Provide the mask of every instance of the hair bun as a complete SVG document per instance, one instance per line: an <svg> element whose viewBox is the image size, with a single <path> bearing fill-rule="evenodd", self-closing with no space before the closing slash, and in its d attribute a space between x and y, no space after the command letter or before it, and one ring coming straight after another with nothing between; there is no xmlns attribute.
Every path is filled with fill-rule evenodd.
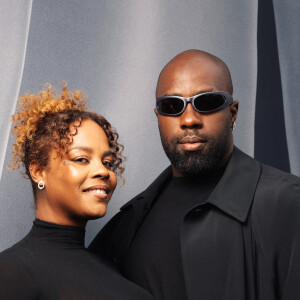
<svg viewBox="0 0 300 300"><path fill-rule="evenodd" d="M14 115L12 117L14 127L13 128L13 132L16 136L16 143L12 146L14 147L13 154L13 163L11 166L12 169L17 169L24 156L24 146L26 140L32 141L39 122L48 114L52 114L70 110L79 110L81 111L86 110L86 97L82 92L78 90L71 92L67 89L67 84L64 80L64 85L61 90L61 94L56 94L52 89L52 85L48 83L48 87L37 94L24 94L19 97L19 104Z"/></svg>

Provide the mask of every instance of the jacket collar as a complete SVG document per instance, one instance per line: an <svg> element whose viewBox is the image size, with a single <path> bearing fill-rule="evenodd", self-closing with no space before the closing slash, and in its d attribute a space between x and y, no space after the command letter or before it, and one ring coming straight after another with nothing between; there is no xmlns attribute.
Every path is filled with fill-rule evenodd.
<svg viewBox="0 0 300 300"><path fill-rule="evenodd" d="M225 171L222 177L206 202L213 205L243 223L247 218L259 178L261 171L261 164L235 147L232 154ZM172 176L172 171L171 166L168 166L146 190L138 195L122 207L120 209L124 211L133 207L138 208L139 212L144 212L138 214L141 222L154 201L155 199L166 185Z"/></svg>
<svg viewBox="0 0 300 300"><path fill-rule="evenodd" d="M217 186L211 194L207 202L211 203L231 216L242 222L246 221L252 202L261 173L261 164L235 147L225 171Z"/></svg>

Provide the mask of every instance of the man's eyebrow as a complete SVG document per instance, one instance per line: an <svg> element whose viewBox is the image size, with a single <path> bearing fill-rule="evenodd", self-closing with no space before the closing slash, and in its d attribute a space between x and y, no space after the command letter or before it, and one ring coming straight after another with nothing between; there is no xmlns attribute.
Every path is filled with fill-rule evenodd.
<svg viewBox="0 0 300 300"><path fill-rule="evenodd" d="M209 88L211 89L201 90L196 92L193 96L203 93L208 92L212 92L213 90L213 88ZM174 96L185 97L181 95L183 94L172 93L170 94L166 94L163 96Z"/></svg>

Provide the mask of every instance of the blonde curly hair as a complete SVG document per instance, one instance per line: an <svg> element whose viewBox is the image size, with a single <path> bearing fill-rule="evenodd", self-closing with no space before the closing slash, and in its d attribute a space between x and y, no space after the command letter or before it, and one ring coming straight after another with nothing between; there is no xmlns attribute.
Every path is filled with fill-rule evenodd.
<svg viewBox="0 0 300 300"><path fill-rule="evenodd" d="M113 171L123 179L122 176L124 169L121 165L124 159L122 153L123 147L118 141L118 133L103 116L86 110L86 97L82 92L78 90L71 92L67 89L67 83L62 88L61 93L57 95L52 89L51 84L44 90L37 94L24 94L19 99L19 105L15 113L12 117L13 123L13 133L16 137L16 141L13 146L12 156L12 163L9 169L18 169L22 163L28 177L31 181L33 187L34 195L36 195L36 185L30 176L29 167L30 163L35 160L42 166L46 166L49 158L49 153L52 149L56 149L59 155L63 156L66 151L68 146L72 143L73 136L77 134L76 128L80 126L82 121L89 119L96 122L104 131L108 139L114 159L114 164ZM78 120L80 124L75 127L75 133L70 133L70 125Z"/></svg>

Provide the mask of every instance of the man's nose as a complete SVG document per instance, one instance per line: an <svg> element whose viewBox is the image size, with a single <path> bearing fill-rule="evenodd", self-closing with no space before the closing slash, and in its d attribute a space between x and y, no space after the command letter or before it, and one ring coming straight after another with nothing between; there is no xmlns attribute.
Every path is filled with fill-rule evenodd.
<svg viewBox="0 0 300 300"><path fill-rule="evenodd" d="M103 165L102 161L94 161L91 166L91 177L95 178L98 177L105 179L109 178L109 170Z"/></svg>
<svg viewBox="0 0 300 300"><path fill-rule="evenodd" d="M193 128L195 129L200 128L203 126L201 114L194 110L191 103L188 103L185 110L180 116L180 125L181 129Z"/></svg>

